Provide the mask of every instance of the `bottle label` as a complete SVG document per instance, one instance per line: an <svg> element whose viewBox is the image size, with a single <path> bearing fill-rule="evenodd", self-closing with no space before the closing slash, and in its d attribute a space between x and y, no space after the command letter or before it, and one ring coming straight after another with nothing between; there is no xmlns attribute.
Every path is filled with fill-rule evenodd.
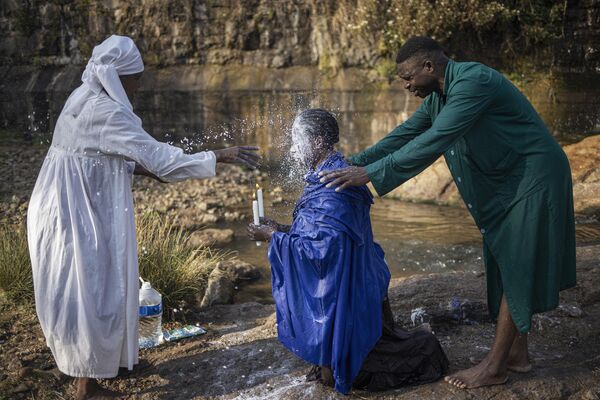
<svg viewBox="0 0 600 400"><path fill-rule="evenodd" d="M162 304L156 304L158 305L148 306L140 306L139 309L139 316L142 317L149 317L159 315L162 311Z"/></svg>

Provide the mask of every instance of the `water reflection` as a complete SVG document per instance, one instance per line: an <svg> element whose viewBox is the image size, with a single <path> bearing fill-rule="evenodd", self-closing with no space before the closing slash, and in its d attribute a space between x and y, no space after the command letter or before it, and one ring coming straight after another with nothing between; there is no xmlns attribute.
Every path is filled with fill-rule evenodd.
<svg viewBox="0 0 600 400"><path fill-rule="evenodd" d="M163 141L167 134L176 141L186 137L194 140L199 148L210 148L228 143L256 142L264 148L270 149L269 155L273 160L281 155L279 150L297 111L312 106L327 108L335 112L339 120L341 131L341 149L346 152L355 152L375 142L408 117L418 106L421 100L408 95L406 91L394 89L375 91L156 91L140 91L134 101L134 107L148 132ZM572 78L565 78L564 82L556 87L537 86L527 94L547 125L561 143L572 143L588 135L600 133L600 87ZM29 92L25 93L1 93L0 98L0 126L21 131L31 136L51 132L69 92Z"/></svg>
<svg viewBox="0 0 600 400"><path fill-rule="evenodd" d="M461 208L443 207L427 204L406 203L393 200L377 198L371 212L372 222L375 239L384 249L387 262L393 277L399 277L455 270L479 272L483 271L481 237L467 211ZM226 225L235 231L235 240L227 247L241 258L260 267L264 278L259 282L245 288L238 301L246 300L270 301L270 271L267 256L267 246L258 247L244 235L247 221ZM290 223L293 205L288 203L266 208L267 216L274 218L283 223Z"/></svg>

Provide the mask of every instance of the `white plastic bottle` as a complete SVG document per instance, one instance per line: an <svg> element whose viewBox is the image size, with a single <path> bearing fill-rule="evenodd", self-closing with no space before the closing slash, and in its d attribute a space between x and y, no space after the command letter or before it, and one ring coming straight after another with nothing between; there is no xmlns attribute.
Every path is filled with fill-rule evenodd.
<svg viewBox="0 0 600 400"><path fill-rule="evenodd" d="M142 282L142 286L139 292L139 347L146 348L157 346L163 342L162 323L162 297L160 293L154 289L148 281L144 281L140 278Z"/></svg>

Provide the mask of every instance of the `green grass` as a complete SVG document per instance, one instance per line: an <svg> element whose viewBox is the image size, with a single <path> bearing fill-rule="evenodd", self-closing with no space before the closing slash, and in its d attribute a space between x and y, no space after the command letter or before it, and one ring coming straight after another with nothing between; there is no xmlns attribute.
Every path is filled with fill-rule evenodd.
<svg viewBox="0 0 600 400"><path fill-rule="evenodd" d="M25 226L21 225L13 225L3 223L0 227L0 288L4 293L4 297L11 302L19 304L33 303L33 285Z"/></svg>
<svg viewBox="0 0 600 400"><path fill-rule="evenodd" d="M206 288L208 276L217 263L227 257L227 253L214 251L208 248L193 248L187 245L188 234L181 230L166 218L155 214L147 214L137 217L137 232L140 276L151 283L163 296L163 307L168 308L182 307L182 303L192 303L195 297L203 294ZM6 300L18 304L33 304L33 282L27 242L25 226L3 223L0 229L0 293Z"/></svg>
<svg viewBox="0 0 600 400"><path fill-rule="evenodd" d="M203 294L206 288L208 276L218 262L226 258L228 253L214 251L207 247L193 248L187 245L189 234L181 230L166 218L150 213L137 217L137 228L140 277L149 282L163 295L163 307L168 308L180 307L182 302L192 303L195 296Z"/></svg>

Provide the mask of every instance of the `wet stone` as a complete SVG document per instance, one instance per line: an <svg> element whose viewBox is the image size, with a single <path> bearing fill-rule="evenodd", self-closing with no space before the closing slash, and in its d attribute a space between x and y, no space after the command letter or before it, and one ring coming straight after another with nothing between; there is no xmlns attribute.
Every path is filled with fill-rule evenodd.
<svg viewBox="0 0 600 400"><path fill-rule="evenodd" d="M233 260L219 263L219 268L227 271L232 278L235 283L239 283L252 281L257 280L261 277L260 269L256 266L246 262L238 260Z"/></svg>
<svg viewBox="0 0 600 400"><path fill-rule="evenodd" d="M584 314L583 310L577 305L575 304L570 304L562 303L564 304L560 304L556 311L557 314L566 316L574 318L579 318L583 316Z"/></svg>
<svg viewBox="0 0 600 400"><path fill-rule="evenodd" d="M219 264L211 273L209 276L207 288L203 297L200 303L200 308L206 308L215 305L231 304L233 303L235 287L231 274Z"/></svg>
<svg viewBox="0 0 600 400"><path fill-rule="evenodd" d="M234 235L233 230L229 229L204 229L204 230L193 232L188 240L191 245L197 247L201 247L205 246L212 247L222 247L232 242Z"/></svg>

